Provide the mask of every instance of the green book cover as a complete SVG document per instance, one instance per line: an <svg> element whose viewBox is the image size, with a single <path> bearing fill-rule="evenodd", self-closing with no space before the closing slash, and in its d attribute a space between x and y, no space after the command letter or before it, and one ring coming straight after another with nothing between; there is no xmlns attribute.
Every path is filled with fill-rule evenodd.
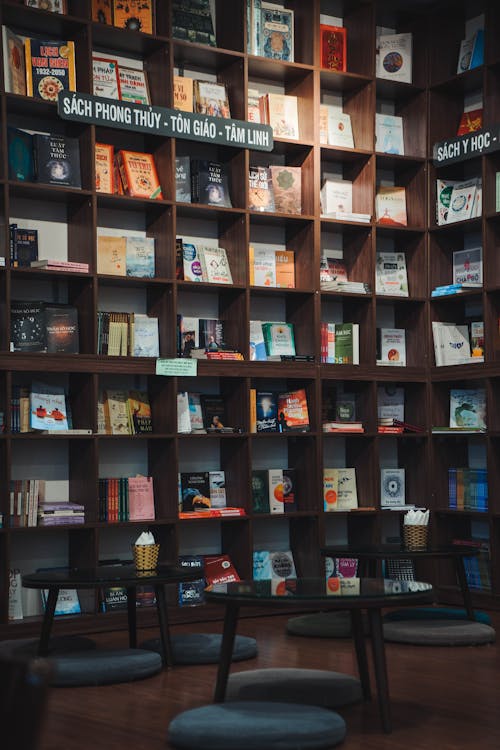
<svg viewBox="0 0 500 750"><path fill-rule="evenodd" d="M267 470L252 470L252 505L254 513L269 513L270 511L268 487L268 474Z"/></svg>
<svg viewBox="0 0 500 750"><path fill-rule="evenodd" d="M359 359L358 324L350 323L335 324L335 364L359 364Z"/></svg>

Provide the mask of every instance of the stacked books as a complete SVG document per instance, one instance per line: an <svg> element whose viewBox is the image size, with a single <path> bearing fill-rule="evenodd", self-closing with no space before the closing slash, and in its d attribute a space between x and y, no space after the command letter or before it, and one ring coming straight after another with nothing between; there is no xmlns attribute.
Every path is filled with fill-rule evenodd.
<svg viewBox="0 0 500 750"><path fill-rule="evenodd" d="M84 262L67 261L56 259L39 259L31 261L30 265L33 268L57 271L64 271L84 273L89 273L89 264Z"/></svg>
<svg viewBox="0 0 500 750"><path fill-rule="evenodd" d="M38 526L70 525L81 524L85 522L85 510L83 505L70 502L41 502L38 507Z"/></svg>
<svg viewBox="0 0 500 750"><path fill-rule="evenodd" d="M488 492L487 469L457 468L448 468L449 497L449 507L453 509L464 510L487 511L488 507Z"/></svg>

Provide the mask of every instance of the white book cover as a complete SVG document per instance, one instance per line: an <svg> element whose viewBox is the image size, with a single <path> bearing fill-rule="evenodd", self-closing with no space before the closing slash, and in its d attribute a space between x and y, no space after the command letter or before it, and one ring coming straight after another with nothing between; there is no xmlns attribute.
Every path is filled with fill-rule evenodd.
<svg viewBox="0 0 500 750"><path fill-rule="evenodd" d="M190 427L191 431L196 432L205 433L206 431L203 421L203 415L201 403L200 394L193 392L188 392L188 401L189 411Z"/></svg>
<svg viewBox="0 0 500 750"><path fill-rule="evenodd" d="M335 212L348 213L352 213L352 208L353 186L351 181L344 180L340 179L336 180L332 179L327 179L324 183L320 193L321 205L321 210L323 215L327 215Z"/></svg>
<svg viewBox="0 0 500 750"><path fill-rule="evenodd" d="M446 224L448 224L472 218L477 185L476 178L459 182L454 185L450 198L450 202Z"/></svg>
<svg viewBox="0 0 500 750"><path fill-rule="evenodd" d="M117 60L92 57L93 75L93 94L96 96L118 100L121 98L120 85Z"/></svg>
<svg viewBox="0 0 500 750"><path fill-rule="evenodd" d="M454 428L486 428L486 392L484 388L471 388L469 389L451 389L450 394L450 414L449 427Z"/></svg>
<svg viewBox="0 0 500 750"><path fill-rule="evenodd" d="M283 579L296 578L296 571L292 552L290 550L270 552L271 574L272 579Z"/></svg>
<svg viewBox="0 0 500 750"><path fill-rule="evenodd" d="M376 149L379 152L400 155L404 155L403 120L401 116L376 113L375 127Z"/></svg>
<svg viewBox="0 0 500 750"><path fill-rule="evenodd" d="M404 421L405 415L405 400L404 387L396 386L392 384L385 385L379 385L377 389L377 415L379 420L386 419L396 419L400 421Z"/></svg>
<svg viewBox="0 0 500 750"><path fill-rule="evenodd" d="M406 366L406 352L405 329L393 328L380 328L380 361L391 365Z"/></svg>
<svg viewBox="0 0 500 750"><path fill-rule="evenodd" d="M398 252L376 252L376 294L380 294L405 297L409 296L406 262L406 257L404 253Z"/></svg>
<svg viewBox="0 0 500 750"><path fill-rule="evenodd" d="M8 620L10 621L23 619L23 611L21 594L22 590L21 575L20 571L17 569L9 569L9 590L8 613Z"/></svg>
<svg viewBox="0 0 500 750"><path fill-rule="evenodd" d="M452 323L433 321L432 326L436 364L436 366L444 366L465 364L470 362L471 354L469 334L468 326Z"/></svg>
<svg viewBox="0 0 500 750"><path fill-rule="evenodd" d="M225 483L225 474L224 470L214 470L209 472L209 486L211 506L213 508L223 508L227 506Z"/></svg>
<svg viewBox="0 0 500 750"><path fill-rule="evenodd" d="M133 356L138 357L159 357L159 336L158 319L154 317L150 317L145 314L140 314L136 313L134 316L134 341Z"/></svg>
<svg viewBox="0 0 500 750"><path fill-rule="evenodd" d="M378 43L376 70L376 76L380 78L402 82L412 83L412 33L400 33L398 34L384 34L379 36Z"/></svg>
<svg viewBox="0 0 500 750"><path fill-rule="evenodd" d="M451 196L454 186L459 182L456 180L452 180L436 179L436 221L439 226L446 224L448 217Z"/></svg>
<svg viewBox="0 0 500 750"><path fill-rule="evenodd" d="M477 247L466 250L453 251L453 284L462 284L482 286L483 282L483 274L482 247Z"/></svg>
<svg viewBox="0 0 500 750"><path fill-rule="evenodd" d="M201 258L201 253L195 244L186 242L183 241L182 247L183 259L183 265L184 279L187 280L197 282L206 281L203 277L203 268Z"/></svg>
<svg viewBox="0 0 500 750"><path fill-rule="evenodd" d="M356 468L338 468L338 487L337 510L342 511L358 507L356 479Z"/></svg>
<svg viewBox="0 0 500 750"><path fill-rule="evenodd" d="M473 48L474 46L475 36L470 38L464 39L461 41L459 53L458 57L457 70L457 75L469 70L471 62Z"/></svg>
<svg viewBox="0 0 500 750"><path fill-rule="evenodd" d="M328 131L328 125L330 106L325 104L321 104L319 111L319 140L320 144L325 145L329 144Z"/></svg>
<svg viewBox="0 0 500 750"><path fill-rule="evenodd" d="M334 107L329 107L328 112L328 144L335 146L347 148L354 148L354 142L350 115Z"/></svg>
<svg viewBox="0 0 500 750"><path fill-rule="evenodd" d="M191 425L189 408L188 391L177 392L177 429L178 433L191 433Z"/></svg>
<svg viewBox="0 0 500 750"><path fill-rule="evenodd" d="M203 279L210 283L219 284L233 284L231 271L228 260L227 254L225 248L217 247L205 246L199 249L203 275Z"/></svg>
<svg viewBox="0 0 500 750"><path fill-rule="evenodd" d="M265 96L267 96L269 115L269 124L272 128L274 137L288 139L299 139L298 111L298 101L296 96L288 95L277 93L270 93Z"/></svg>
<svg viewBox="0 0 500 750"><path fill-rule="evenodd" d="M126 275L131 277L148 278L154 278L155 274L155 239L151 237L135 236L127 236L126 241Z"/></svg>
<svg viewBox="0 0 500 750"><path fill-rule="evenodd" d="M405 505L405 468L381 468L381 508L388 508L401 507Z"/></svg>
<svg viewBox="0 0 500 750"><path fill-rule="evenodd" d="M262 321L258 320L250 320L249 325L249 345L250 349L249 356L250 361L266 361L267 359L265 343L262 328Z"/></svg>
<svg viewBox="0 0 500 750"><path fill-rule="evenodd" d="M270 513L275 514L280 514L284 513L283 488L283 469L270 469L268 472L268 492Z"/></svg>
<svg viewBox="0 0 500 750"><path fill-rule="evenodd" d="M260 247L255 248L251 245L249 250L250 272L250 284L255 286L276 287L276 253L274 249Z"/></svg>

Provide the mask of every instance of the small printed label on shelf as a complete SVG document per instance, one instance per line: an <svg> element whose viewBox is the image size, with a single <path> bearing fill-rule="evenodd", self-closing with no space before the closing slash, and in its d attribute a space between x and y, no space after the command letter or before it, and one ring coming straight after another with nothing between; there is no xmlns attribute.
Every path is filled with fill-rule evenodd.
<svg viewBox="0 0 500 750"><path fill-rule="evenodd" d="M440 166L463 161L482 155L482 154L500 150L500 124L496 124L487 129L472 132L465 135L439 142L434 144L433 149L433 162L435 166Z"/></svg>
<svg viewBox="0 0 500 750"><path fill-rule="evenodd" d="M270 125L198 114L177 110L112 100L78 92L60 91L58 99L58 114L62 119L138 132L238 147L271 152L273 148L273 132Z"/></svg>
<svg viewBox="0 0 500 750"><path fill-rule="evenodd" d="M197 376L197 360L188 358L184 359L180 358L168 359L162 359L160 358L156 360L156 367L155 374L163 376Z"/></svg>

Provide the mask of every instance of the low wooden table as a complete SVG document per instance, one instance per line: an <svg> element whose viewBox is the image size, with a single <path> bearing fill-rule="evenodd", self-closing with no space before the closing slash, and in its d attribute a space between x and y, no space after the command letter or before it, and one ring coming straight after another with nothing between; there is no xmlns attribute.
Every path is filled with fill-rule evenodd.
<svg viewBox="0 0 500 750"><path fill-rule="evenodd" d="M249 580L225 584L215 584L206 594L207 601L224 604L226 608L220 660L214 696L214 702L222 702L225 696L240 606L297 606L325 610L350 610L353 636L360 679L365 699L371 698L370 680L361 612L366 609L369 619L374 669L381 720L384 731L391 732L392 728L381 611L383 607L400 606L429 603L433 601L433 587L428 583L397 581L379 578L360 578L355 580L360 584L351 587L349 593L342 595L341 589L335 594L325 578L301 578L287 580L278 586L274 582Z"/></svg>
<svg viewBox="0 0 500 750"><path fill-rule="evenodd" d="M172 666L172 653L169 632L166 599L164 589L165 584L190 581L199 578L199 571L176 566L159 565L156 570L146 573L138 572L134 566L118 566L100 566L90 569L60 569L29 574L22 576L22 585L27 588L40 589L48 589L47 599L38 649L38 655L43 656L47 655L58 594L61 589L94 589L110 586L118 586L126 588L129 637L130 648L137 648L136 621L136 586L150 585L154 588L158 615L163 663Z"/></svg>
<svg viewBox="0 0 500 750"><path fill-rule="evenodd" d="M465 557L478 555L479 551L477 547L462 545L451 545L433 546L423 549L413 550L407 548L403 545L381 544L377 545L352 546L336 545L325 546L321 550L321 555L332 557L357 558L360 562L360 573L368 575L377 575L377 565L383 560L406 559L416 560L424 558L435 558L452 559L460 587L467 616L470 620L475 620L472 604L472 599L466 576L464 560Z"/></svg>

